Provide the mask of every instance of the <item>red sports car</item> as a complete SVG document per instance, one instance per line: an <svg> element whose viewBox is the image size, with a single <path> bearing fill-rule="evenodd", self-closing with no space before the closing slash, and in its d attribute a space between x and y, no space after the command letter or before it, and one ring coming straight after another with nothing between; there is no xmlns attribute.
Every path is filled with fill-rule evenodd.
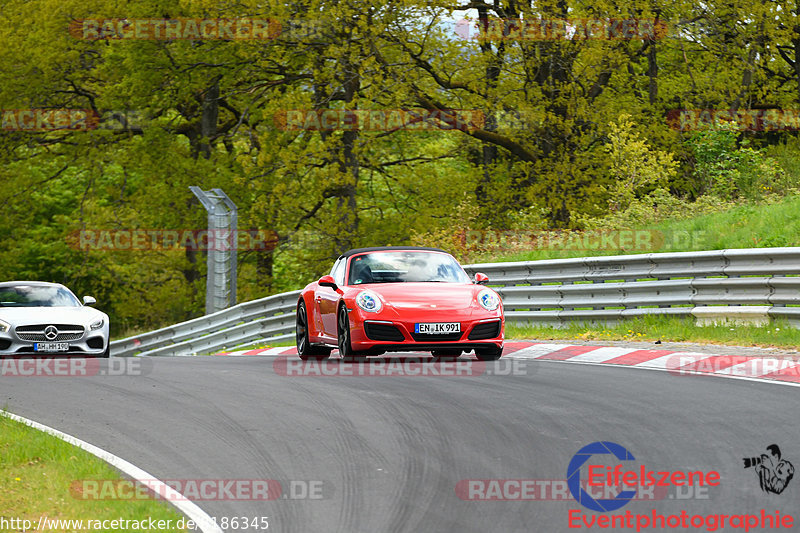
<svg viewBox="0 0 800 533"><path fill-rule="evenodd" d="M350 250L341 255L331 268L331 273L305 287L297 304L296 321L297 350L302 359L325 359L335 347L344 359L352 359L394 351L431 351L435 357L456 357L473 349L480 360L496 360L501 356L504 338L504 317L501 299L495 291L483 286L489 279L479 272L472 281L456 259L441 249L416 247L377 247Z"/></svg>

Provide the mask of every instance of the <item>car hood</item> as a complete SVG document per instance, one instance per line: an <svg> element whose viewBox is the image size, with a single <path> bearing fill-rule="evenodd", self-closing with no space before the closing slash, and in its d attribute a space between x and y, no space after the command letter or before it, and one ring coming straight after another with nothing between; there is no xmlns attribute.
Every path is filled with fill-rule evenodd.
<svg viewBox="0 0 800 533"><path fill-rule="evenodd" d="M476 294L485 287L471 284L420 282L369 284L362 287L376 293L382 298L385 304L398 310L408 309L464 310L477 305Z"/></svg>
<svg viewBox="0 0 800 533"><path fill-rule="evenodd" d="M81 307L0 307L0 318L14 326L41 324L80 324L84 325L102 318L106 318L105 313L90 307L83 306Z"/></svg>

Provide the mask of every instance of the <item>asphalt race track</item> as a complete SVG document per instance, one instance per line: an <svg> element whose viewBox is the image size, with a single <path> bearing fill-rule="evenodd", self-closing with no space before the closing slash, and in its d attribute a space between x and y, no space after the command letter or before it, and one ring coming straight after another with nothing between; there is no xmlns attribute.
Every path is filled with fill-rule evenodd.
<svg viewBox="0 0 800 533"><path fill-rule="evenodd" d="M760 456L771 443L780 445L784 458L800 468L800 388L716 377L681 377L666 372L523 360L511 375L443 376L288 376L276 371L276 357L178 357L146 359L142 375L75 377L0 377L0 404L9 411L38 421L102 447L162 479L273 479L296 493L273 501L197 501L212 517L269 517L269 532L554 532L588 530L569 527L569 510L579 511L588 519L600 516L567 497L554 496L558 501L471 501L462 489L469 479L564 480L570 460L582 447L597 440L621 444L637 458L629 469L720 472L720 484L697 494L670 486L654 501L632 501L614 513L689 515L782 513L800 521L800 472L781 495L762 492L754 468L743 469L742 457ZM307 481L321 498L303 498ZM718 531L741 531L745 528L726 527ZM501 367L508 371L513 355ZM707 528L666 530L703 531Z"/></svg>

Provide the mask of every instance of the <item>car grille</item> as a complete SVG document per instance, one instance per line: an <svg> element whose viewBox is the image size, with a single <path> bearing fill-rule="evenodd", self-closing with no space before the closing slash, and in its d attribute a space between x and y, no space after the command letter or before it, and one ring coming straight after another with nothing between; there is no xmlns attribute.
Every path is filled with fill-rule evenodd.
<svg viewBox="0 0 800 533"><path fill-rule="evenodd" d="M51 324L45 324L43 325L35 325L19 326L15 328L16 335L21 339L26 341L43 342L55 342L72 341L80 339L84 334L84 327L79 325ZM45 334L45 329L53 325L58 331L58 335L54 338L48 338Z"/></svg>
<svg viewBox="0 0 800 533"><path fill-rule="evenodd" d="M410 333L413 339L418 342L438 342L455 341L460 339L462 334L460 331L455 333L437 334L430 334Z"/></svg>
<svg viewBox="0 0 800 533"><path fill-rule="evenodd" d="M500 330L500 321L491 321L493 322L480 323L474 326L468 337L469 340L475 340L495 338L495 337L499 336Z"/></svg>
<svg viewBox="0 0 800 533"><path fill-rule="evenodd" d="M365 334L369 339L379 341L391 341L400 342L405 340L403 335L397 327L391 324L387 324L383 323L366 321L364 324Z"/></svg>

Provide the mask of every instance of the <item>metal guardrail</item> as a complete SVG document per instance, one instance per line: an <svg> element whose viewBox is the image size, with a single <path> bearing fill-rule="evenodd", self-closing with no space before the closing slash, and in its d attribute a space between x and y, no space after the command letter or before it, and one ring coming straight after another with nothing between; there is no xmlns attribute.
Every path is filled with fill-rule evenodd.
<svg viewBox="0 0 800 533"><path fill-rule="evenodd" d="M560 326L572 322L612 322L649 314L702 317L749 315L787 319L792 325L800 326L800 247L792 247L649 254L465 265L465 270L472 275L479 271L485 273L503 299L507 322ZM212 353L266 337L273 342L294 339L295 306L301 291L293 291L243 303L215 313L158 330L112 342L111 353L116 356Z"/></svg>
<svg viewBox="0 0 800 533"><path fill-rule="evenodd" d="M201 353L211 353L252 341L268 338L274 342L294 339L295 315L295 307L301 291L293 291L239 304L218 312L150 332L111 342L111 354L117 356L150 355L181 355Z"/></svg>
<svg viewBox="0 0 800 533"><path fill-rule="evenodd" d="M735 317L745 311L770 317L787 319L792 325L800 326L800 306L800 290L800 247L784 248L738 249L696 252L660 253L522 262L466 265L465 270L471 274L479 271L485 273L503 299L507 322L520 322L556 326L564 325L569 322L612 322L648 314Z"/></svg>

